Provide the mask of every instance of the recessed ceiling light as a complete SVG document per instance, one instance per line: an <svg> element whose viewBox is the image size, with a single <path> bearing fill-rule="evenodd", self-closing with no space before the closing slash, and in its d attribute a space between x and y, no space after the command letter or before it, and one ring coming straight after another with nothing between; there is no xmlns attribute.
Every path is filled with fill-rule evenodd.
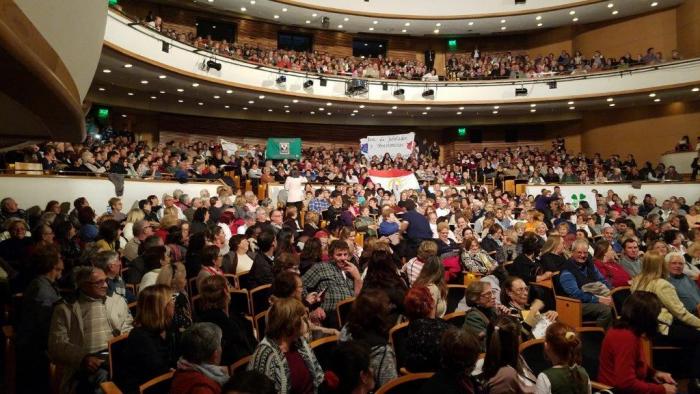
<svg viewBox="0 0 700 394"><path fill-rule="evenodd" d="M111 70L109 69L104 69L102 70L104 74L105 72L106 74L111 73Z"/></svg>
<svg viewBox="0 0 700 394"><path fill-rule="evenodd" d="M696 92L700 91L700 88L696 87L691 90L692 92Z"/></svg>
<svg viewBox="0 0 700 394"><path fill-rule="evenodd" d="M649 5L652 7L656 7L658 4L658 2L653 2Z"/></svg>
<svg viewBox="0 0 700 394"><path fill-rule="evenodd" d="M374 25L378 24L378 22L379 21L375 20L373 22Z"/></svg>
<svg viewBox="0 0 700 394"><path fill-rule="evenodd" d="M290 113L290 110L285 110L285 113Z"/></svg>
<svg viewBox="0 0 700 394"><path fill-rule="evenodd" d="M573 10L569 12L569 15L573 15L577 12L574 10Z"/></svg>
<svg viewBox="0 0 700 394"><path fill-rule="evenodd" d="M232 94L233 92L233 90L229 90L231 89L227 90L226 89L226 94Z"/></svg>
<svg viewBox="0 0 700 394"><path fill-rule="evenodd" d="M567 105L568 104L569 105L573 105L574 103L574 101L568 101Z"/></svg>
<svg viewBox="0 0 700 394"><path fill-rule="evenodd" d="M160 94L164 94L167 92L163 90L160 90L159 92Z"/></svg>
<svg viewBox="0 0 700 394"><path fill-rule="evenodd" d="M289 108L289 105L284 105L283 108Z"/></svg>
<svg viewBox="0 0 700 394"><path fill-rule="evenodd" d="M535 113L537 110L533 108L533 109L530 110L531 113Z"/></svg>
<svg viewBox="0 0 700 394"><path fill-rule="evenodd" d="M129 96L133 96L135 94L133 92L129 92L127 93Z"/></svg>
<svg viewBox="0 0 700 394"><path fill-rule="evenodd" d="M331 102L327 102L326 105L327 106L332 106L332 103Z"/></svg>
<svg viewBox="0 0 700 394"><path fill-rule="evenodd" d="M250 4L255 5L256 4L256 0L250 0Z"/></svg>
<svg viewBox="0 0 700 394"><path fill-rule="evenodd" d="M537 106L537 104L533 103L529 105L531 106L529 107L533 108Z"/></svg>
<svg viewBox="0 0 700 394"><path fill-rule="evenodd" d="M455 115L462 115L462 112L460 111L455 113L457 114Z"/></svg>
<svg viewBox="0 0 700 394"><path fill-rule="evenodd" d="M569 108L570 110L574 110L575 108L575 106L570 106Z"/></svg>
<svg viewBox="0 0 700 394"><path fill-rule="evenodd" d="M360 111L356 109L352 111L354 112L352 113L357 113Z"/></svg>
<svg viewBox="0 0 700 394"><path fill-rule="evenodd" d="M369 27L368 31L369 30L370 31L374 31L374 27Z"/></svg>
<svg viewBox="0 0 700 394"><path fill-rule="evenodd" d="M168 77L165 75L159 75L158 78L161 79L165 79Z"/></svg>
<svg viewBox="0 0 700 394"><path fill-rule="evenodd" d="M221 97L217 95L214 95L213 97L214 99L218 99Z"/></svg>
<svg viewBox="0 0 700 394"><path fill-rule="evenodd" d="M350 18L346 17L343 19L345 22L349 21L349 19Z"/></svg>
<svg viewBox="0 0 700 394"><path fill-rule="evenodd" d="M540 19L541 21L542 17L541 15L537 15L535 19L539 21Z"/></svg>
<svg viewBox="0 0 700 394"><path fill-rule="evenodd" d="M259 97L258 98L262 100L263 99L265 99L265 96L263 95L259 95Z"/></svg>
<svg viewBox="0 0 700 394"><path fill-rule="evenodd" d="M613 12L612 10L612 15L616 15L620 12L618 10L614 10Z"/></svg>
<svg viewBox="0 0 700 394"><path fill-rule="evenodd" d="M240 8L241 12L246 12L247 11L246 7L242 7Z"/></svg>
<svg viewBox="0 0 700 394"><path fill-rule="evenodd" d="M246 107L241 108L246 111L249 109Z"/></svg>
<svg viewBox="0 0 700 394"><path fill-rule="evenodd" d="M387 114L390 115L394 112L391 111L387 111Z"/></svg>
<svg viewBox="0 0 700 394"><path fill-rule="evenodd" d="M146 85L144 84L148 84L150 82L146 80L141 80L140 83Z"/></svg>
<svg viewBox="0 0 700 394"><path fill-rule="evenodd" d="M492 111L493 114L498 114L499 111L497 110Z"/></svg>
<svg viewBox="0 0 700 394"><path fill-rule="evenodd" d="M473 26L475 24L473 23L475 22L472 21L468 22L468 24L469 26Z"/></svg>
<svg viewBox="0 0 700 394"><path fill-rule="evenodd" d="M607 102L611 102L615 100L611 97L610 97L606 99Z"/></svg>
<svg viewBox="0 0 700 394"><path fill-rule="evenodd" d="M293 103L297 103L300 101L297 99L293 99L292 101Z"/></svg>
<svg viewBox="0 0 700 394"><path fill-rule="evenodd" d="M316 18L314 17L317 17L317 13L313 13L312 16L312 17Z"/></svg>
<svg viewBox="0 0 700 394"><path fill-rule="evenodd" d="M422 112L422 115L426 115L429 113L427 112Z"/></svg>
<svg viewBox="0 0 700 394"><path fill-rule="evenodd" d="M427 111L431 110L431 107L427 106L429 107L425 107L426 112Z"/></svg>
<svg viewBox="0 0 700 394"><path fill-rule="evenodd" d="M183 103L185 101L182 99L178 99L179 104L180 103Z"/></svg>
<svg viewBox="0 0 700 394"><path fill-rule="evenodd" d="M225 105L224 108L228 109L231 107L229 105Z"/></svg>
<svg viewBox="0 0 700 394"><path fill-rule="evenodd" d="M289 10L286 8L282 8L282 12L286 12Z"/></svg>
<svg viewBox="0 0 700 394"><path fill-rule="evenodd" d="M651 93L650 92L649 97L653 97L652 98L656 96L656 93Z"/></svg>
<svg viewBox="0 0 700 394"><path fill-rule="evenodd" d="M343 27L342 23L341 25L340 23L337 27L337 28L342 29Z"/></svg>
<svg viewBox="0 0 700 394"><path fill-rule="evenodd" d="M613 107L617 104L613 103L610 103L609 106L611 107Z"/></svg>
<svg viewBox="0 0 700 394"><path fill-rule="evenodd" d="M542 27L543 26L543 22L542 24L541 22L537 24L538 27Z"/></svg>
<svg viewBox="0 0 700 394"><path fill-rule="evenodd" d="M319 107L318 109L319 111L323 111L326 109L323 107Z"/></svg>
<svg viewBox="0 0 700 394"><path fill-rule="evenodd" d="M505 30L508 28L506 26L502 26L501 29L501 30Z"/></svg>
<svg viewBox="0 0 700 394"><path fill-rule="evenodd" d="M276 14L272 17L275 19L279 19L279 15Z"/></svg>
<svg viewBox="0 0 700 394"><path fill-rule="evenodd" d="M196 83L192 83L193 88L194 87L198 87L199 85L199 84L195 82Z"/></svg>
<svg viewBox="0 0 700 394"><path fill-rule="evenodd" d="M464 110L465 107L462 106L462 107L457 108L461 111Z"/></svg>
<svg viewBox="0 0 700 394"><path fill-rule="evenodd" d="M158 97L154 96L150 96L151 99L155 99Z"/></svg>
<svg viewBox="0 0 700 394"><path fill-rule="evenodd" d="M198 102L199 107L200 106L203 106L205 104L202 102Z"/></svg>
<svg viewBox="0 0 700 394"><path fill-rule="evenodd" d="M351 113L350 116L355 116L356 114L355 113Z"/></svg>
<svg viewBox="0 0 700 394"><path fill-rule="evenodd" d="M493 107L493 108L497 110L498 109L501 107L497 105Z"/></svg>
<svg viewBox="0 0 700 394"><path fill-rule="evenodd" d="M656 98L655 100L654 98L654 102L659 102L662 100L660 98Z"/></svg>
<svg viewBox="0 0 700 394"><path fill-rule="evenodd" d="M441 31L439 29L435 29L433 32L436 34L437 34Z"/></svg>
<svg viewBox="0 0 700 394"><path fill-rule="evenodd" d="M500 22L501 23L503 24L506 23L506 19L501 19Z"/></svg>
<svg viewBox="0 0 700 394"><path fill-rule="evenodd" d="M408 31L406 29L402 29L402 33L406 33Z"/></svg>
<svg viewBox="0 0 700 394"><path fill-rule="evenodd" d="M395 110L399 107L396 106L392 106L392 109Z"/></svg>
<svg viewBox="0 0 700 394"><path fill-rule="evenodd" d="M105 91L106 89L102 87L99 87L98 90L101 91Z"/></svg>
<svg viewBox="0 0 700 394"><path fill-rule="evenodd" d="M132 64L131 64L128 63L124 65L124 68L131 68L133 67Z"/></svg>
<svg viewBox="0 0 700 394"><path fill-rule="evenodd" d="M310 20L306 20L305 22L306 24L310 24L312 22Z"/></svg>
<svg viewBox="0 0 700 394"><path fill-rule="evenodd" d="M333 114L330 112L328 112L327 115L329 115L329 116Z"/></svg>
<svg viewBox="0 0 700 394"><path fill-rule="evenodd" d="M249 100L248 103L249 104L253 104L256 103L252 100Z"/></svg>
<svg viewBox="0 0 700 394"><path fill-rule="evenodd" d="M361 109L365 108L365 105L360 105L359 108Z"/></svg>
<svg viewBox="0 0 700 394"><path fill-rule="evenodd" d="M181 88L179 88L178 87L177 92L182 92L185 90Z"/></svg>
<svg viewBox="0 0 700 394"><path fill-rule="evenodd" d="M574 17L572 20L574 22L576 22L580 19L578 17Z"/></svg>
<svg viewBox="0 0 700 394"><path fill-rule="evenodd" d="M122 114L121 117L125 118L128 116L126 114Z"/></svg>
<svg viewBox="0 0 700 394"><path fill-rule="evenodd" d="M614 7L614 3L610 3L606 6L609 8L613 8Z"/></svg>
<svg viewBox="0 0 700 394"><path fill-rule="evenodd" d="M271 109L268 109L268 112L273 112L273 109L269 108Z"/></svg>
<svg viewBox="0 0 700 394"><path fill-rule="evenodd" d="M441 22L440 24L439 22L435 24L436 27L440 27L441 26Z"/></svg>
<svg viewBox="0 0 700 394"><path fill-rule="evenodd" d="M410 22L405 22L404 25L405 26L407 27L411 25Z"/></svg>

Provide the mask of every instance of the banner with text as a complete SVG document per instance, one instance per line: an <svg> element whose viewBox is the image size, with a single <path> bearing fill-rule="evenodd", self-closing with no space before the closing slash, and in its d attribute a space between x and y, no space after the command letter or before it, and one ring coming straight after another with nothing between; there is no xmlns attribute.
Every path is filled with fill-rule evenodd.
<svg viewBox="0 0 700 394"><path fill-rule="evenodd" d="M266 153L266 158L276 160L289 159L300 160L302 149L302 143L300 138L269 138L267 142Z"/></svg>
<svg viewBox="0 0 700 394"><path fill-rule="evenodd" d="M387 152L393 159L399 154L404 158L410 156L416 145L414 140L415 138L415 133L411 132L411 133L391 135L373 136L369 136L360 140L360 149L362 154L371 159L374 155L381 159Z"/></svg>
<svg viewBox="0 0 700 394"><path fill-rule="evenodd" d="M390 190L395 193L399 193L404 190L415 190L420 189L420 186L415 175L412 171L395 169L390 170L369 170L368 174L370 178L375 185L379 185L386 190Z"/></svg>

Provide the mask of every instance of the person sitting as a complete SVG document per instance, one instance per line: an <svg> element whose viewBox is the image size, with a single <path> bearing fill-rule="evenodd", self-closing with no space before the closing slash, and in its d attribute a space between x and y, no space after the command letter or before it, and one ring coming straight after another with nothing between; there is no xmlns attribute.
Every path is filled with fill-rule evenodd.
<svg viewBox="0 0 700 394"><path fill-rule="evenodd" d="M179 349L182 355L177 364L177 368L170 387L170 392L185 394L221 394L221 386L227 382L229 378L227 368L220 367L222 352L222 330L216 325L212 323L197 323L183 332Z"/></svg>
<svg viewBox="0 0 700 394"><path fill-rule="evenodd" d="M201 255L201 268L197 276L196 282L198 291L200 290L200 285L205 278L214 275L223 276L224 274L221 268L223 257L219 254L220 251L218 247L214 245L208 245L203 248Z"/></svg>
<svg viewBox="0 0 700 394"><path fill-rule="evenodd" d="M662 309L661 301L654 294L644 291L636 291L629 296L623 305L620 318L616 320L614 326L607 331L601 347L597 377L598 382L614 387L615 392L628 393L646 393L673 394L677 392L677 384L669 373L654 370L643 353L642 337L653 338L657 336L658 323L657 319Z"/></svg>
<svg viewBox="0 0 700 394"><path fill-rule="evenodd" d="M641 262L639 256L639 245L637 241L633 238L628 238L623 241L622 246L622 254L619 263L629 275L632 278L636 276L640 273L641 269Z"/></svg>
<svg viewBox="0 0 700 394"><path fill-rule="evenodd" d="M519 354L521 328L517 320L509 316L502 316L489 323L486 340L488 345L483 368L483 375L490 393L513 393L524 394L535 393L536 377Z"/></svg>
<svg viewBox="0 0 700 394"><path fill-rule="evenodd" d="M406 282L399 274L398 267L400 264L391 252L384 250L375 250L371 253L363 284L362 292L371 289L378 289L382 290L389 296L391 307L388 318L389 322L397 322L399 317L404 311L404 298L408 289Z"/></svg>
<svg viewBox="0 0 700 394"><path fill-rule="evenodd" d="M500 224L495 223L488 228L488 232L481 242L481 248L498 263L502 264L506 262L506 255L503 246L503 229Z"/></svg>
<svg viewBox="0 0 700 394"><path fill-rule="evenodd" d="M269 378L274 382L276 392L280 394L315 392L324 380L324 373L312 350L305 339L306 331L306 309L301 302L295 298L290 297L277 300L269 310L265 336L257 347L248 364L248 369L260 372Z"/></svg>
<svg viewBox="0 0 700 394"><path fill-rule="evenodd" d="M460 246L456 241L449 237L451 231L447 222L442 222L437 224L437 228L438 238L434 241L437 243L438 249L437 254L444 258L446 254L455 253L455 254L459 252Z"/></svg>
<svg viewBox="0 0 700 394"><path fill-rule="evenodd" d="M601 274L613 287L629 286L631 280L630 276L624 267L617 262L617 256L609 242L607 240L601 239L594 245L594 264Z"/></svg>
<svg viewBox="0 0 700 394"><path fill-rule="evenodd" d="M677 252L671 252L665 256L665 260L669 273L668 280L675 288L679 298L687 310L698 316L700 315L700 290L696 282L692 280L689 276L684 273L684 269L686 265L683 255Z"/></svg>
<svg viewBox="0 0 700 394"><path fill-rule="evenodd" d="M557 234L555 234L548 236L540 251L539 261L540 265L544 271L556 272L560 272L566 262L566 258L564 255L564 242L561 236Z"/></svg>
<svg viewBox="0 0 700 394"><path fill-rule="evenodd" d="M546 327L557 319L558 315L556 311L548 311L541 313L545 306L542 300L535 299L529 304L528 299L529 289L525 282L517 276L509 276L503 283L503 287L501 293L501 304L508 309L508 314L516 318L521 323L523 330L523 341L535 338L540 339L544 334L543 327Z"/></svg>
<svg viewBox="0 0 700 394"><path fill-rule="evenodd" d="M170 287L175 304L175 309L171 325L168 329L169 332L174 334L175 338L179 338L180 333L192 325L192 313L190 304L190 300L187 294L186 287L186 270L184 264L177 262L171 262L170 264L163 266L156 280L156 284L162 284Z"/></svg>
<svg viewBox="0 0 700 394"><path fill-rule="evenodd" d="M332 328L327 328L320 325L325 319L325 312L320 306L320 297L317 292L308 293L302 299L303 290L303 286L301 278L297 272L289 271L283 271L276 275L272 285L271 303L280 298L294 297L303 302L309 312L309 328L312 332L316 331L323 335L338 335L339 331Z"/></svg>
<svg viewBox="0 0 700 394"><path fill-rule="evenodd" d="M262 285L271 284L274 276L272 270L274 258L274 253L277 246L277 242L275 234L272 230L265 230L257 237L257 245L258 249L250 269L247 279L247 288L250 290Z"/></svg>
<svg viewBox="0 0 700 394"><path fill-rule="evenodd" d="M500 282L494 275L498 268L498 263L481 248L477 240L473 238L467 238L464 240L463 251L461 257L462 263L467 269L470 272L482 274L485 277L491 277L490 281L496 285Z"/></svg>
<svg viewBox="0 0 700 394"><path fill-rule="evenodd" d="M63 368L63 376L61 382L61 392L72 392L76 390L94 390L97 385L108 378L108 372L105 364L108 341L114 337L131 331L133 320L124 298L116 294L107 296L107 277L101 269L90 266L75 267L74 273L75 281L78 290L74 299L62 299L54 308L49 331L48 352L50 360Z"/></svg>
<svg viewBox="0 0 700 394"><path fill-rule="evenodd" d="M153 246L144 251L143 258L144 265L147 271L142 278L139 285L139 291L145 289L145 288L155 284L162 268L164 266L170 263L169 250L164 246Z"/></svg>
<svg viewBox="0 0 700 394"><path fill-rule="evenodd" d="M436 303L433 299L429 290L423 286L415 286L408 291L404 300L405 313L409 321L406 337L406 369L412 372L424 372L435 371L439 365L440 357L440 341L443 333L450 327L448 323L436 317Z"/></svg>
<svg viewBox="0 0 700 394"><path fill-rule="evenodd" d="M93 257L92 261L93 265L103 270L107 277L108 291L108 295L111 295L115 293L125 298L126 302L129 303L136 301L136 296L131 291L127 291L125 282L121 277L121 260L117 252L111 250L107 251L102 251Z"/></svg>
<svg viewBox="0 0 700 394"><path fill-rule="evenodd" d="M389 298L383 290L371 289L361 293L354 302L349 316L347 325L341 331L339 341L358 341L363 342L371 348L370 364L376 384L375 389L380 387L398 376L396 362L396 356L392 347L389 343L389 330L392 324L388 319L389 307Z"/></svg>
<svg viewBox="0 0 700 394"><path fill-rule="evenodd" d="M409 286L412 286L421 272L423 266L430 257L437 255L438 249L437 245L432 239L421 242L418 248L417 255L401 267L401 272L406 274L409 284Z"/></svg>
<svg viewBox="0 0 700 394"><path fill-rule="evenodd" d="M370 347L361 342L352 341L340 343L333 353L330 367L326 372L326 379L320 393L354 394L367 394L373 391L375 386L375 380L370 365Z"/></svg>
<svg viewBox="0 0 700 394"><path fill-rule="evenodd" d="M419 286L425 286L430 291L432 299L435 300L436 306L436 316L440 318L445 315L447 307L447 303L446 299L447 295L447 286L445 278L444 266L437 256L432 256L427 259L420 272L420 274L413 284L414 287Z"/></svg>
<svg viewBox="0 0 700 394"><path fill-rule="evenodd" d="M302 281L307 292L323 292L324 296L321 302L321 306L326 314L325 326L329 327L333 327L337 326L337 315L335 309L337 303L351 297L358 295L362 289L363 283L361 276L357 268L353 263L349 261L350 257L349 247L346 241L334 240L329 247L329 254L331 255L332 261L325 263L319 263L312 266L302 277Z"/></svg>
<svg viewBox="0 0 700 394"><path fill-rule="evenodd" d="M572 258L566 262L561 272L559 279L559 285L565 294L582 302L583 320L595 319L599 326L605 328L610 325L612 318L612 309L611 311L612 299L608 296L596 295L586 290L599 290L601 295L605 290L601 285L606 286L609 290L609 285L605 279L596 268L588 254L588 243L586 240L578 239L573 244L573 254ZM589 289L593 287L598 289Z"/></svg>
<svg viewBox="0 0 700 394"><path fill-rule="evenodd" d="M479 357L480 347L479 341L473 333L454 327L446 329L440 340L440 360L435 373L421 388L420 394L432 394L436 393L447 394L473 394L478 386L471 374Z"/></svg>
<svg viewBox="0 0 700 394"><path fill-rule="evenodd" d="M535 261L536 257L539 253L539 244L537 236L533 233L525 233L522 238L522 253L517 256L513 262L506 267L509 274L521 278L525 283L538 282L550 279L553 275L553 271L544 271ZM538 270L543 273L538 274Z"/></svg>
<svg viewBox="0 0 700 394"><path fill-rule="evenodd" d="M482 351L485 351L488 345L486 339L487 327L497 316L497 311L495 307L495 298L490 282L476 281L470 283L465 292L466 305L470 308L466 313L463 328L470 331L480 339Z"/></svg>
<svg viewBox="0 0 700 394"><path fill-rule="evenodd" d="M542 372L537 376L536 393L553 394L565 392L582 394L591 392L591 382L585 369L579 365L582 359L581 350L582 344L574 329L562 323L557 322L549 326L546 331L544 347L546 356L553 366Z"/></svg>

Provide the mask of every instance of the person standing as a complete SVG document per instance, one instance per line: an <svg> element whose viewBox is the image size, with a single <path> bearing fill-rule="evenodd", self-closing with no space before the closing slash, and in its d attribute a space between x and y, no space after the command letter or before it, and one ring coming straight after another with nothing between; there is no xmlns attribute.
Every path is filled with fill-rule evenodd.
<svg viewBox="0 0 700 394"><path fill-rule="evenodd" d="M304 184L306 183L306 179L300 175L300 171L296 169L292 169L289 176L285 179L284 188L288 192L287 203L287 207L292 206L296 206L298 212L302 212L303 208L304 192Z"/></svg>

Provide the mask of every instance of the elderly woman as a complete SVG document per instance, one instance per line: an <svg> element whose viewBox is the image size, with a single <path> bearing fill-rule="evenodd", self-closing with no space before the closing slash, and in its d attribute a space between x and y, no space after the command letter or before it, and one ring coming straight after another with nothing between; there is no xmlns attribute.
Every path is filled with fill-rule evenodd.
<svg viewBox="0 0 700 394"><path fill-rule="evenodd" d="M190 306L190 301L187 295L186 288L186 270L184 264L177 262L173 262L162 267L156 280L156 284L163 284L169 286L172 291L172 295L175 301L175 310L170 330L176 333L180 332L192 325L192 316Z"/></svg>
<svg viewBox="0 0 700 394"><path fill-rule="evenodd" d="M686 261L686 265L683 272L694 280L697 280L700 275L700 242L696 241L688 247L687 252L684 257Z"/></svg>
<svg viewBox="0 0 700 394"><path fill-rule="evenodd" d="M261 341L250 360L248 368L262 373L274 382L277 393L283 394L316 392L324 379L324 373L312 350L304 337L308 328L306 307L298 299L291 297L278 300L273 304L268 313L268 319L265 338Z"/></svg>
<svg viewBox="0 0 700 394"><path fill-rule="evenodd" d="M669 274L668 280L675 288L679 298L687 310L697 315L700 315L700 290L696 282L685 273L685 268L687 264L681 254L677 252L671 252L665 256L665 260Z"/></svg>
<svg viewBox="0 0 700 394"><path fill-rule="evenodd" d="M423 372L434 371L438 368L440 359L440 340L444 332L450 327L448 323L436 317L437 304L426 287L418 286L410 289L406 295L404 302L405 313L409 320L407 336L405 341L406 367L410 372Z"/></svg>
<svg viewBox="0 0 700 394"><path fill-rule="evenodd" d="M537 299L530 303L528 301L529 288L521 278L515 276L511 276L504 280L501 295L501 304L508 309L508 313L519 321L522 326L522 341L543 337L545 327L557 319L558 315L556 311L549 311L541 313L545 306L541 300ZM543 318L546 321L542 322Z"/></svg>
<svg viewBox="0 0 700 394"><path fill-rule="evenodd" d="M177 368L170 387L170 392L188 394L217 394L221 392L221 387L229 378L227 368L217 366L221 363L222 347L222 330L213 323L197 323L184 332L180 341L180 349L182 356L177 363Z"/></svg>
<svg viewBox="0 0 700 394"><path fill-rule="evenodd" d="M470 308L466 313L463 327L472 332L479 338L482 345L482 351L486 350L486 332L488 325L497 317L496 302L496 298L489 282L475 281L468 286L465 292L466 303Z"/></svg>
<svg viewBox="0 0 700 394"><path fill-rule="evenodd" d="M224 276L224 274L221 268L223 259L219 254L219 247L212 245L208 245L203 248L201 255L201 268L197 276L196 282L198 291L201 287L201 283L206 277L214 275Z"/></svg>

